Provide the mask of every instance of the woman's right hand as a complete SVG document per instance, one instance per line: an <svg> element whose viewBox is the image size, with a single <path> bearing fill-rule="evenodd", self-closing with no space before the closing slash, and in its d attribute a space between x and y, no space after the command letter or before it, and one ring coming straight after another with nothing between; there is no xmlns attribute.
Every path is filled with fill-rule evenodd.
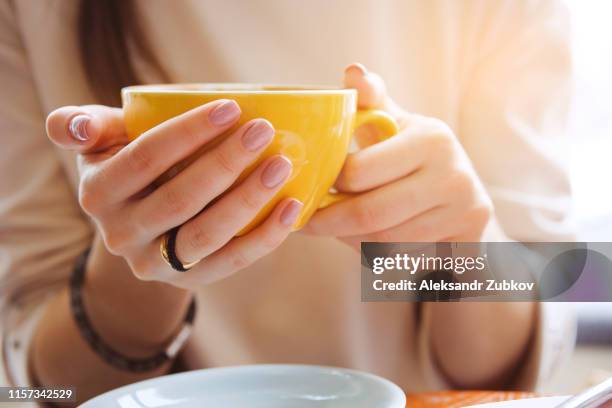
<svg viewBox="0 0 612 408"><path fill-rule="evenodd" d="M53 142L62 148L77 151L80 176L79 201L84 211L93 218L109 251L126 259L138 279L163 281L186 289L223 278L245 267L275 249L288 236L303 204L292 197L281 201L263 223L246 235L235 237L287 181L291 172L291 162L283 156L274 156L264 161L240 184L215 201L232 186L239 176L273 140L274 130L270 123L262 119L249 121L215 147L209 150L163 184L153 187L153 182L166 171L190 156L205 144L232 127L240 117L240 109L233 100L219 100L201 106L154 127L132 142L127 139L121 109L95 105L62 107L51 113L47 119L47 133ZM180 225L176 240L176 256L184 263L202 260L186 273L175 272L160 256L160 240L164 233Z"/></svg>

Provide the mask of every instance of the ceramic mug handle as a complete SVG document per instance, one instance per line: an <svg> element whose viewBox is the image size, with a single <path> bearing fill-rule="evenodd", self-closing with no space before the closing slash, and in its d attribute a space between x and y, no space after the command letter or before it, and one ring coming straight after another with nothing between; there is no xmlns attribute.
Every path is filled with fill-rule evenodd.
<svg viewBox="0 0 612 408"><path fill-rule="evenodd" d="M391 115L384 111L375 109L370 109L368 110L361 110L357 111L354 127L356 129L364 125L372 125L378 128L380 141L385 140L395 135L399 132L399 126L396 120ZM323 198L319 206L320 209L326 207L350 197L354 196L356 194L340 193L330 191Z"/></svg>

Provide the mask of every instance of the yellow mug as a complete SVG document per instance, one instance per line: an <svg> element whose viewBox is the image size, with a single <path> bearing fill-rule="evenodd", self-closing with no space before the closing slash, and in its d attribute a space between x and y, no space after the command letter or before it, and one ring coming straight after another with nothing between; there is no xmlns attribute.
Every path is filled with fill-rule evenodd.
<svg viewBox="0 0 612 408"><path fill-rule="evenodd" d="M302 228L317 210L345 198L347 194L338 194L330 191L342 167L349 150L350 142L355 129L366 124L375 125L382 140L398 133L398 126L395 120L383 110L357 110L357 93L354 89L290 86L270 86L239 84L169 84L165 85L148 85L127 87L122 90L123 109L128 137L133 140L149 129L169 119L201 105L219 99L232 99L238 103L242 112L239 123L220 137L228 135L243 123L256 118L265 118L275 127L275 138L252 166L245 170L237 182L241 180L266 158L278 154L286 156L293 164L292 174L287 182L275 196L239 234L243 234L255 227L267 217L278 202L287 197L297 198L305 205L294 227L295 230Z"/></svg>

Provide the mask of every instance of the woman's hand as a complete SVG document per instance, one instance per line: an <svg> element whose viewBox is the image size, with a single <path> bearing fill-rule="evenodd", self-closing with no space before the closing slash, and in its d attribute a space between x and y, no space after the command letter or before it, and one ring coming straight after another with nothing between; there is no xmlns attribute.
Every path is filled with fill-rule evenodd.
<svg viewBox="0 0 612 408"><path fill-rule="evenodd" d="M156 280L187 288L221 279L239 270L272 251L288 236L303 204L292 198L281 202L261 225L246 235L235 238L236 234L252 220L258 212L286 182L291 172L291 162L283 156L275 156L262 163L240 184L228 191L245 168L252 163L273 139L274 129L270 123L262 119L253 120L245 124L214 148L206 152L169 180L154 188L153 183L164 173L234 125L240 116L240 109L233 100L219 100L194 109L155 127L128 144L121 110L102 106L64 107L50 113L47 122L48 136L60 147L77 151L80 173L79 199L83 210L93 218L109 251L126 259L135 275L142 280ZM184 263L202 260L187 273L178 273L166 264L160 255L160 240L162 235L176 226L180 226L176 241L176 255Z"/></svg>
<svg viewBox="0 0 612 408"><path fill-rule="evenodd" d="M397 136L373 145L374 135L363 129L358 135L359 144L368 146L348 157L336 184L338 191L360 194L317 212L306 228L306 232L321 235L332 235L340 238L358 250L361 241L394 242L479 241L492 213L491 202L462 147L449 127L439 120L405 112L398 107L387 95L383 81L377 75L367 72L361 65L353 64L345 70L345 86L358 89L360 108L383 108L397 119L402 129Z"/></svg>

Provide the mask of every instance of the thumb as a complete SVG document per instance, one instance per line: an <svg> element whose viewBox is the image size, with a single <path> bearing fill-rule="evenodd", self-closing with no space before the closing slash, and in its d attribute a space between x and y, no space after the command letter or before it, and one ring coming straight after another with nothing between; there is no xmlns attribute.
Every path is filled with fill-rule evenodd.
<svg viewBox="0 0 612 408"><path fill-rule="evenodd" d="M369 72L361 63L353 63L346 67L344 73L344 84L346 88L355 88L358 92L358 108L363 109L383 109L394 117L398 123L400 129L406 128L414 115L407 112L398 105L389 95L384 80L378 74Z"/></svg>
<svg viewBox="0 0 612 408"><path fill-rule="evenodd" d="M49 114L46 121L46 128L49 139L63 149L70 150L83 154L102 152L113 146L128 144L128 140L125 130L122 109L96 105L86 106L67 106L57 109Z"/></svg>
<svg viewBox="0 0 612 408"><path fill-rule="evenodd" d="M345 68L344 73L344 86L347 88L353 88L357 90L358 94L358 107L362 109L372 109L377 108L382 109L386 107L387 97L387 92L385 84L382 78L377 74L368 72L366 68L361 63L352 63Z"/></svg>

